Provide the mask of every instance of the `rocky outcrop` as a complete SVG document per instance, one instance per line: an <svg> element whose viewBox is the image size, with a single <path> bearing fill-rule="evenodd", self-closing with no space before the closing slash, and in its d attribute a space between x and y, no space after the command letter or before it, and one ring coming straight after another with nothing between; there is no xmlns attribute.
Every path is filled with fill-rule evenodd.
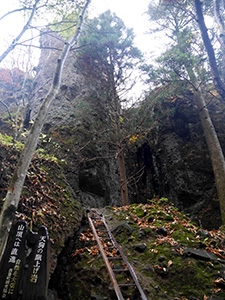
<svg viewBox="0 0 225 300"><path fill-rule="evenodd" d="M171 112L170 115L161 119L155 127L149 132L145 142L137 146L137 157L133 158L137 160L139 169L144 167L144 173L139 183L139 198L144 199L151 198L155 195L167 197L180 209L189 212L193 215L201 215L203 224L209 228L218 227L220 223L219 210L213 172L209 154L203 132L198 115L197 109L193 103L191 91L189 94L185 94L185 98L178 98L175 102L167 101L162 101L160 109L162 115L168 108ZM223 149L225 150L225 130L223 117L224 115L224 106L215 99L210 104L210 98L208 107L221 143Z"/></svg>
<svg viewBox="0 0 225 300"><path fill-rule="evenodd" d="M97 146L89 145L89 139L93 139L90 135L90 128L86 126L79 120L77 111L81 101L88 96L90 88L81 75L77 71L74 66L74 58L75 54L74 50L69 55L66 61L62 78L62 84L58 95L52 105L45 122L44 131L50 137L47 142L42 143L42 146L48 151L55 154L64 161L63 167L67 181L84 206L98 207L102 207L106 205L115 205L120 203L119 189L118 184L118 177L115 175L117 167L114 157L105 159L101 157L107 157L108 149L101 149L101 146ZM65 41L60 37L46 30L41 37L41 44L42 48L41 52L39 65L36 69L37 73L35 85L35 97L32 107L32 117L34 119L43 99L47 93L50 86L57 59Z"/></svg>
<svg viewBox="0 0 225 300"><path fill-rule="evenodd" d="M152 107L152 118L156 120L154 124L143 139L136 142L135 146L130 146L126 149L125 157L128 177L135 173L139 175L137 182L133 179L134 185L129 187L130 202L143 202L157 195L167 197L180 209L189 212L193 215L201 215L207 222L203 221L203 225L210 228L218 227L220 223L219 210L213 173L208 150L201 126L196 106L194 105L192 92L185 87L181 96L175 95L172 101L166 97ZM63 75L61 89L48 115L44 128L45 133L49 134L50 138L44 147L65 161L64 170L67 180L75 194L79 194L80 200L85 206L100 207L107 205L120 205L118 169L115 157L110 156L110 149L95 142L91 132L91 125L86 124L84 116L83 121L78 120L78 108L82 101L88 98L91 88L84 80L82 76L74 67L74 53L71 53L65 65L65 71ZM42 100L48 89L54 69L56 59L64 41L58 37L43 34L41 43L44 48L41 53L40 63L37 69L36 90L36 99L33 104L32 116L34 116ZM208 107L219 137L223 149L225 149L224 106L215 98L211 98L207 95ZM54 45L54 50L45 49ZM210 219L212 210L214 213L210 222Z"/></svg>
<svg viewBox="0 0 225 300"><path fill-rule="evenodd" d="M75 235L79 229L82 216L81 204L86 207L120 206L120 193L117 161L111 154L111 149L91 138L91 126L77 119L77 109L83 99L88 98L89 88L73 66L73 52L66 63L61 88L48 115L43 131L47 136L40 143L47 153L54 154L58 161L59 165L42 160L32 164L33 169L29 172L25 189L18 213L19 218L34 219L37 227L44 222L49 229L52 246L52 256L51 267L53 273L58 259L57 269L51 279L50 286L53 290L59 285L59 294L62 299L107 299L107 295L113 294L105 268L99 260L93 260L85 247L91 247L89 239L86 245ZM144 138L138 139L135 144L129 144L125 152L128 179L133 174L137 174L129 188L130 201L145 203L151 198L166 197L179 209L191 213L192 218L198 218L203 226L209 229L219 228L220 222L219 210L213 172L207 147L196 108L190 91L184 90L182 96L178 96L173 101L165 99L152 108L152 117L156 120L151 129L147 130ZM149 253L144 267L135 256L133 262L139 270L140 277L145 273L147 293L155 295L155 299L169 298L164 291L164 279L171 275L171 285L167 287L168 291L176 291L173 284L177 280L185 284L190 273L190 261L197 269L191 274L202 273L201 265L178 253L183 258L173 263L177 258L177 244L187 244L189 254L193 236L187 235L184 240L181 226L182 220L173 227L173 221L177 221L177 210L173 208L173 216L170 217L171 205L162 212L159 204L158 208L148 206L146 211L138 206L131 206L126 216L122 209L119 213L120 224L114 229L119 240L129 242L127 252L139 256ZM58 53L64 42L62 39L51 36L43 35L41 57L37 72L35 87L35 98L32 104L32 117L33 119L50 85ZM223 149L225 150L224 106L215 99L208 99L208 107ZM0 180L1 194L3 200L7 187L7 183L12 172L12 168L18 157L17 151L10 154L13 162L5 156L9 152L4 144L0 152L2 174ZM165 253L159 253L161 243L157 235L168 238L162 247L171 245L173 250L165 248ZM197 285L194 291L185 291L187 297L195 299L206 290L199 293ZM148 225L158 220L149 230L138 227L145 216ZM195 245L200 249L208 238L195 238ZM85 255L75 255L77 249L83 247ZM170 244L170 233L177 242L176 246ZM118 216L117 209L111 217L111 221ZM212 272L222 271L217 265ZM197 231L189 224L190 232ZM185 273L181 272L185 261ZM83 225L81 234L87 230ZM197 281L200 286L205 279ZM46 49L54 44L54 49ZM136 217L131 216L134 209ZM30 192L36 195L35 199ZM149 236L153 241L148 241ZM165 273L164 268L168 269Z"/></svg>
<svg viewBox="0 0 225 300"><path fill-rule="evenodd" d="M76 107L79 103L79 98L87 92L87 87L81 75L78 75L74 67L74 49L69 54L65 63L61 87L58 95L53 103L46 119L44 128L45 131L54 126L72 125L76 124L76 120L74 114L76 111ZM51 85L56 66L57 60L60 55L65 42L63 38L55 34L50 29L46 29L41 36L40 43L42 48L38 65L35 69L36 71L36 75L34 87L34 91L35 97L33 98L32 111L32 118L34 118L44 97L46 96Z"/></svg>

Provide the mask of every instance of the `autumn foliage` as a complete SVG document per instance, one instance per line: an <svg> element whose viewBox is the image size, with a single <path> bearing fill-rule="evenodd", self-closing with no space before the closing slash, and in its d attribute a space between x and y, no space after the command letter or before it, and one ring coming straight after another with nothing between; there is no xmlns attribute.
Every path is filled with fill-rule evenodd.
<svg viewBox="0 0 225 300"><path fill-rule="evenodd" d="M15 91L17 91L22 88L22 86L24 78L24 73L20 70L17 68L10 69L0 68L0 94L1 100L6 100L12 98Z"/></svg>

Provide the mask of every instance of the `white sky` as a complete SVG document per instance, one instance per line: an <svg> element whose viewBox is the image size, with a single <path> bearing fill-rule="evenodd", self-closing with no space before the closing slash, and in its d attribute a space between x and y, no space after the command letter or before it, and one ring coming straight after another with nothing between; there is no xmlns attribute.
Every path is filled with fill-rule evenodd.
<svg viewBox="0 0 225 300"><path fill-rule="evenodd" d="M109 9L110 10L116 13L116 15L122 19L127 27L134 29L136 36L136 42L138 47L143 51L148 51L148 43L146 43L146 37L145 33L149 25L148 22L147 17L145 13L148 7L148 3L152 0L141 0L137 1L127 0L92 0L90 9L90 13L98 14L105 11Z"/></svg>
<svg viewBox="0 0 225 300"><path fill-rule="evenodd" d="M162 39L159 38L155 40L152 36L150 37L146 32L150 26L145 12L147 11L148 5L151 0L141 0L137 1L133 0L92 0L89 10L89 16L94 17L109 9L122 19L127 27L133 28L136 36L135 41L136 46L145 54L146 58L151 59L162 52L163 46ZM0 21L0 56L6 47L11 43L13 39L23 28L23 16L17 12ZM5 13L18 7L17 0L0 0L0 17ZM17 64L18 50L17 51L17 57L15 54L7 57L0 65L0 67L12 67L12 60L14 59ZM37 58L30 58L31 64L37 64L39 55L37 51L33 51L33 57ZM18 57L22 58L25 49L24 46ZM22 66L20 61L19 67L25 69L24 65ZM28 69L29 66L25 65Z"/></svg>
<svg viewBox="0 0 225 300"><path fill-rule="evenodd" d="M147 54L148 56L154 51L158 52L159 41L154 41L153 38L146 34L149 24L145 11L147 10L148 4L151 0L141 0L137 1L131 0L92 0L91 5L89 8L89 12L90 16L95 16L109 9L117 14L124 22L127 27L133 28L136 36L135 41L136 46L141 50ZM0 54L3 52L7 44L9 44L13 40L13 36L16 36L21 30L23 26L22 22L24 18L19 14L15 13L10 16L6 17L5 19L0 21ZM17 4L17 0L1 0L0 9L0 17L5 13L18 7Z"/></svg>

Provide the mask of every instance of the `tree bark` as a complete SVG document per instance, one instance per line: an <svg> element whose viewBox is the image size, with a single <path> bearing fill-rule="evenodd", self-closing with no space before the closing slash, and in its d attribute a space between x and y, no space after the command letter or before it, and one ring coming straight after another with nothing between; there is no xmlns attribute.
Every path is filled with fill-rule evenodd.
<svg viewBox="0 0 225 300"><path fill-rule="evenodd" d="M127 183L126 170L124 156L124 152L121 144L118 142L117 148L118 154L117 152L119 168L120 178L121 196L122 207L129 204L128 197L128 188Z"/></svg>
<svg viewBox="0 0 225 300"><path fill-rule="evenodd" d="M1 99L0 102L6 109L8 113L10 120L13 121L12 118L11 114L9 110L9 108Z"/></svg>
<svg viewBox="0 0 225 300"><path fill-rule="evenodd" d="M84 17L88 6L91 0L86 0L85 4L80 15L76 31L70 41L65 44L60 57L58 60L51 87L48 93L43 101L39 111L29 135L26 143L22 152L10 183L0 216L0 256L3 254L5 243L7 240L9 230L10 230L19 201L23 186L26 175L28 169L38 142L39 135L43 127L45 119L51 105L57 94L60 87L61 82L61 78L65 61L71 48L76 44L79 38Z"/></svg>
<svg viewBox="0 0 225 300"><path fill-rule="evenodd" d="M114 64L113 60L112 51L113 50L109 49L110 65L110 86L112 91L112 95L111 98L112 102L111 106L114 109L110 112L113 116L113 123L115 123L115 134L117 137L117 155L119 168L120 180L121 200L122 206L125 206L129 204L128 193L128 186L126 174L126 169L124 155L124 151L123 146L121 140L121 129L120 116L121 106L117 92L115 84L114 71Z"/></svg>
<svg viewBox="0 0 225 300"><path fill-rule="evenodd" d="M222 224L225 224L225 161L221 146L216 132L207 108L204 97L199 84L198 85L197 79L192 69L188 67L188 73L192 83L195 88L194 92L194 96L195 102L197 106L203 130L206 140L209 151L215 179L221 212Z"/></svg>
<svg viewBox="0 0 225 300"><path fill-rule="evenodd" d="M222 97L223 101L225 101L225 85L220 76L218 68L216 61L214 49L213 48L208 34L208 30L205 24L201 6L202 4L200 0L194 0L198 24L200 29L202 38L206 49L211 69L212 77L215 87L220 96Z"/></svg>
<svg viewBox="0 0 225 300"><path fill-rule="evenodd" d="M210 116L206 104L205 99L202 92L201 88L194 71L193 70L193 64L187 61L185 65L191 83L194 88L194 99L197 106L200 119L202 127L205 137L209 152L214 174L219 202L221 214L222 224L225 224L225 161L222 149L216 132ZM177 37L179 45L182 45L182 41L179 41L179 36ZM187 48L186 51L190 51Z"/></svg>

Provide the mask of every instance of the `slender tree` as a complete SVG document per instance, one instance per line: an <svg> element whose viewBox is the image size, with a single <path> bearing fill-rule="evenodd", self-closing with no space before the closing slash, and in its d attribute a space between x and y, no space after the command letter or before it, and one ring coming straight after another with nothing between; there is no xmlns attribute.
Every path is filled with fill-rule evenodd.
<svg viewBox="0 0 225 300"><path fill-rule="evenodd" d="M219 34L217 35L221 46L222 51L222 79L224 83L225 81L225 25L224 21L223 14L225 8L221 0L215 0L213 1L214 7L214 15L217 25Z"/></svg>
<svg viewBox="0 0 225 300"><path fill-rule="evenodd" d="M122 205L127 205L129 201L128 196L127 178L124 155L125 137L124 131L123 106L125 100L123 96L133 83L131 75L135 66L141 58L141 53L133 44L134 35L132 30L125 27L124 23L114 14L109 11L107 11L98 17L90 21L83 32L83 36L80 42L81 47L76 62L85 78L94 88L93 92L96 96L95 102L91 104L92 108L97 114L97 118L101 120L101 128L99 132L102 141L104 136L106 142L110 143L111 147L115 147L115 151L114 155L118 160L119 171L120 175L121 197Z"/></svg>
<svg viewBox="0 0 225 300"><path fill-rule="evenodd" d="M2 210L0 216L0 251L1 255L2 255L11 225L13 221L16 209L17 209L26 174L31 161L38 142L39 135L41 131L44 124L45 119L48 112L52 103L57 95L61 82L61 78L64 64L70 50L73 46L77 44L81 31L82 26L87 8L91 0L86 0L86 1L80 15L76 30L70 41L65 43L60 56L57 62L56 68L54 73L51 87L48 93L43 101L34 123L32 127L29 135L16 167L5 198Z"/></svg>
<svg viewBox="0 0 225 300"><path fill-rule="evenodd" d="M214 127L209 114L201 87L201 82L198 78L200 68L204 69L204 65L201 66L202 57L197 56L196 49L198 37L192 33L190 25L188 26L184 24L178 23L180 19L186 20L180 16L184 16L185 10L169 7L169 12L164 6L162 13L158 15L159 21L163 21L166 15L171 12L169 19L173 22L167 22L172 33L173 39L173 46L166 52L161 60L161 64L164 64L167 79L172 74L173 78L185 79L190 85L193 91L195 102L197 106L199 115L209 151L213 168L216 184L220 206L222 221L225 225L225 162L222 150ZM192 45L196 46L194 51ZM204 73L204 78L206 73Z"/></svg>
<svg viewBox="0 0 225 300"><path fill-rule="evenodd" d="M19 14L22 12L25 19L24 25L21 29L18 35L13 37L7 48L0 55L0 64L17 46L32 47L40 47L33 44L30 46L30 41L37 39L40 35L44 34L48 34L50 32L43 32L43 27L45 28L50 22L50 26L54 31L66 33L65 34L66 37L71 36L76 26L77 19L77 15L74 11L74 7L77 6L82 5L83 0L77 0L73 1L69 0L33 0L29 1L25 0L18 0L18 8L15 9L6 13L0 17L0 21L5 18L12 14ZM35 31L35 35L22 40L23 36L29 31ZM47 18L52 21L46 21L49 23L43 26L37 25L40 23L40 19L45 23ZM52 16L56 16L53 20L52 20ZM9 42L11 38L10 36Z"/></svg>
<svg viewBox="0 0 225 300"><path fill-rule="evenodd" d="M14 103L17 107L17 111L15 114L15 106L8 102L2 97L1 107L6 109L14 129L14 138L17 140L21 139L30 127L29 121L30 123L31 108L35 98L35 94L38 90L34 88L35 83L41 72L39 69L34 79L34 70L38 70L34 66L38 53L36 49L37 48L41 49L46 47L36 41L40 36L49 35L55 35L56 31L58 34L57 39L61 40L62 45L66 39L67 41L73 34L79 18L79 6L83 4L83 0L77 0L73 1L69 0L17 0L18 8L8 12L1 17L0 16L0 21L10 15L23 16L24 23L18 35L8 38L9 44L8 48L1 54L0 52L0 64L9 55L7 63L9 67L9 59L12 64L11 69L12 73L15 66L22 70L24 74L24 82L20 89L16 88L13 89L13 95ZM54 49L60 53L61 49L61 44L58 49ZM46 19L48 26L46 31Z"/></svg>

